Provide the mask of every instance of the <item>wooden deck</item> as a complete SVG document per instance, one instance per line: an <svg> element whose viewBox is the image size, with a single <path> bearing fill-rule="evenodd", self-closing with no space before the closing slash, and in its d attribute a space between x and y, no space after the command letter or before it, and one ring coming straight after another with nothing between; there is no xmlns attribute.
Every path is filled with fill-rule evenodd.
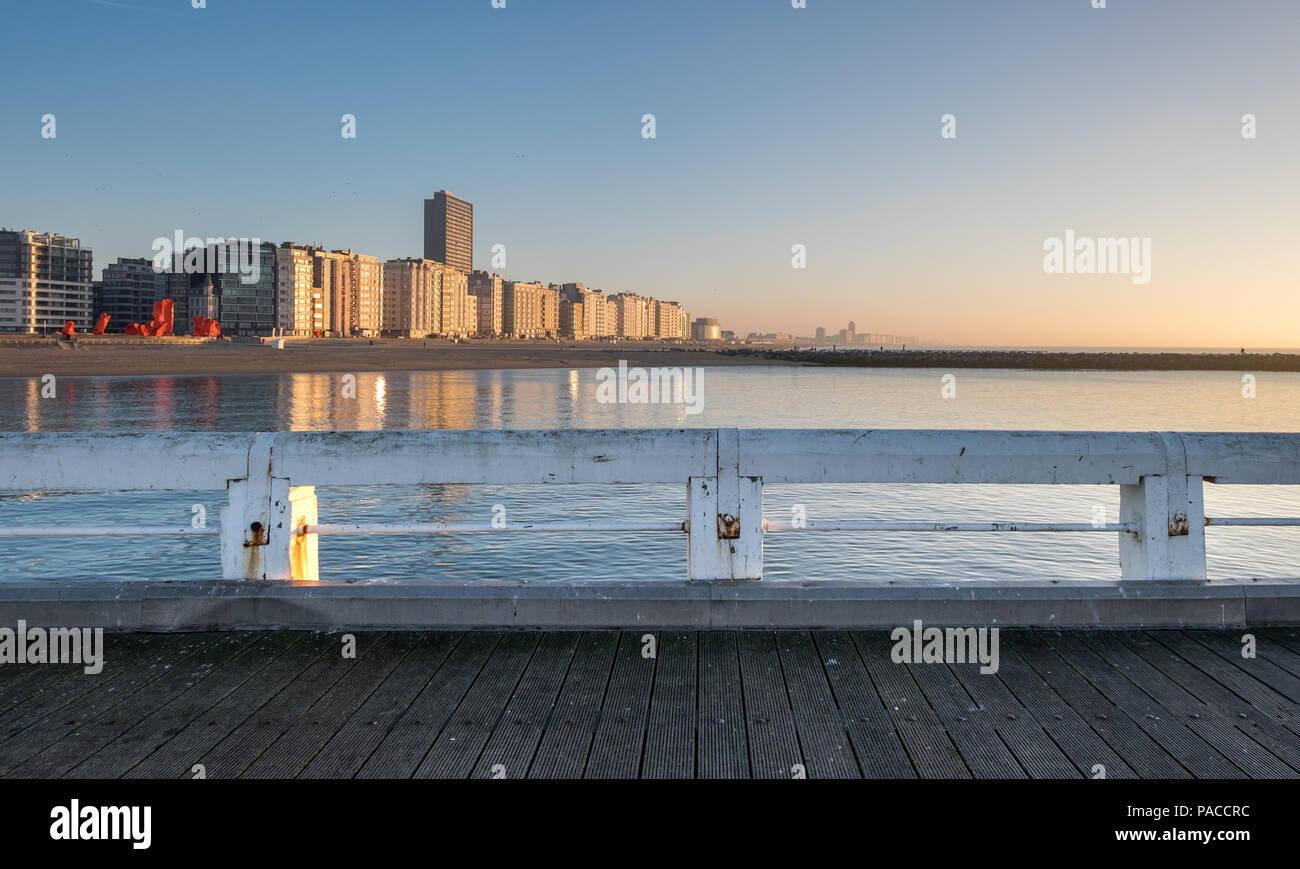
<svg viewBox="0 0 1300 869"><path fill-rule="evenodd" d="M801 766L808 778L1067 778L1094 777L1099 764L1108 778L1295 778L1300 774L1300 631L1257 628L1258 657L1242 658L1241 631L1002 632L998 674L980 676L977 665L893 664L888 632L741 632L657 633L655 657L643 656L642 632L358 632L355 658L343 658L341 635L285 631L110 635L104 672L89 676L78 666L0 666L0 777L172 778L192 776L198 763L207 777L793 778Z"/></svg>

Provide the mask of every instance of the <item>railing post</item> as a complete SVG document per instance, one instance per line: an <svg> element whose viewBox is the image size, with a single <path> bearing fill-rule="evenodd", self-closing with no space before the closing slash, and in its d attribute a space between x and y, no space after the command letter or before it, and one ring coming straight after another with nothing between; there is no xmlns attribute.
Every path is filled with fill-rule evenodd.
<svg viewBox="0 0 1300 869"><path fill-rule="evenodd" d="M274 433L256 435L249 448L248 476L244 479L228 481L228 503L221 513L221 543L223 579L317 580L317 536L300 534L301 526L317 522L317 504L313 486L291 486L288 478L275 476Z"/></svg>
<svg viewBox="0 0 1300 869"><path fill-rule="evenodd" d="M1202 580L1206 577L1205 525L1202 477L1187 475L1185 454L1181 438L1176 435L1163 435L1166 454L1166 474L1142 476L1138 485L1121 485L1120 522L1136 524L1137 533L1120 532L1119 545L1122 579L1155 579Z"/></svg>
<svg viewBox="0 0 1300 869"><path fill-rule="evenodd" d="M758 477L743 477L739 475L740 432L735 429L722 429L717 432L717 472L715 476L689 478L688 484L688 579L695 581L743 579L762 579L762 479Z"/></svg>

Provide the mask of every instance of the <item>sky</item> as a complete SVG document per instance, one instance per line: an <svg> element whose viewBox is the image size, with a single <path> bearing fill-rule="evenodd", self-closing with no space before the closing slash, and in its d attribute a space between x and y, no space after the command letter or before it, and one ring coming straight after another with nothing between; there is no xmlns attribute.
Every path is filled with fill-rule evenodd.
<svg viewBox="0 0 1300 869"><path fill-rule="evenodd" d="M0 226L74 235L94 250L96 270L120 256L151 256L153 239L175 235L245 237L347 248L385 258L422 255L422 200L445 188L475 204L475 266L489 267L493 245L504 245L509 279L566 282L672 299L738 333L856 329L916 336L932 343L1005 346L1300 347L1300 5L1290 0L1088 0L806 0L618 0L448 0L205 0L44 0L6 4L0 50ZM1044 244L1069 232L1079 237L1150 239L1150 275L1047 273ZM342 136L344 114L355 116L355 139ZM41 136L46 114L55 115L55 138ZM947 114L954 115L956 138L940 135ZM643 136L646 113L655 115L655 138ZM1242 136L1247 113L1255 117L1255 138ZM805 246L804 268L794 268L794 245Z"/></svg>

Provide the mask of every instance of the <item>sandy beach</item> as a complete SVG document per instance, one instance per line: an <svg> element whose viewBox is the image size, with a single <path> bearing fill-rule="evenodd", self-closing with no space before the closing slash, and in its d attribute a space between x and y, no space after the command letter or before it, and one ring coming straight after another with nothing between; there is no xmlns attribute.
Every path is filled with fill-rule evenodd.
<svg viewBox="0 0 1300 869"><path fill-rule="evenodd" d="M798 364L751 356L724 355L708 345L665 345L654 342L619 342L468 341L377 339L372 343L364 339L289 339L282 350L268 344L152 339L125 340L118 336L108 339L80 338L74 342L59 342L52 339L16 340L0 343L0 377L30 377L48 373L61 376L375 372L492 369L613 367L622 359L632 366L713 366Z"/></svg>

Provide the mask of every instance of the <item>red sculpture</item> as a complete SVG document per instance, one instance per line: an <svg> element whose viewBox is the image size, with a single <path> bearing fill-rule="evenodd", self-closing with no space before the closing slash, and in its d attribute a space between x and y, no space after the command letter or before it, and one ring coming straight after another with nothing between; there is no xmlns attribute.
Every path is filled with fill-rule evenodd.
<svg viewBox="0 0 1300 869"><path fill-rule="evenodd" d="M111 318L109 314L101 312L98 316L92 332L93 335L101 335L105 334L107 325Z"/></svg>
<svg viewBox="0 0 1300 869"><path fill-rule="evenodd" d="M75 321L71 320L67 320L64 327L60 330L59 334L70 337L76 334L76 330Z"/></svg>
<svg viewBox="0 0 1300 869"><path fill-rule="evenodd" d="M221 328L218 321L199 315L194 315L193 335L197 337L208 337L215 338L221 336Z"/></svg>
<svg viewBox="0 0 1300 869"><path fill-rule="evenodd" d="M174 302L170 299L164 299L154 303L153 310L153 319L149 325L149 334L158 337L173 335L173 318Z"/></svg>
<svg viewBox="0 0 1300 869"><path fill-rule="evenodd" d="M170 299L164 299L154 303L153 308L153 320L148 324L144 325L137 323L128 324L123 334L159 337L173 335L173 320L174 302Z"/></svg>

